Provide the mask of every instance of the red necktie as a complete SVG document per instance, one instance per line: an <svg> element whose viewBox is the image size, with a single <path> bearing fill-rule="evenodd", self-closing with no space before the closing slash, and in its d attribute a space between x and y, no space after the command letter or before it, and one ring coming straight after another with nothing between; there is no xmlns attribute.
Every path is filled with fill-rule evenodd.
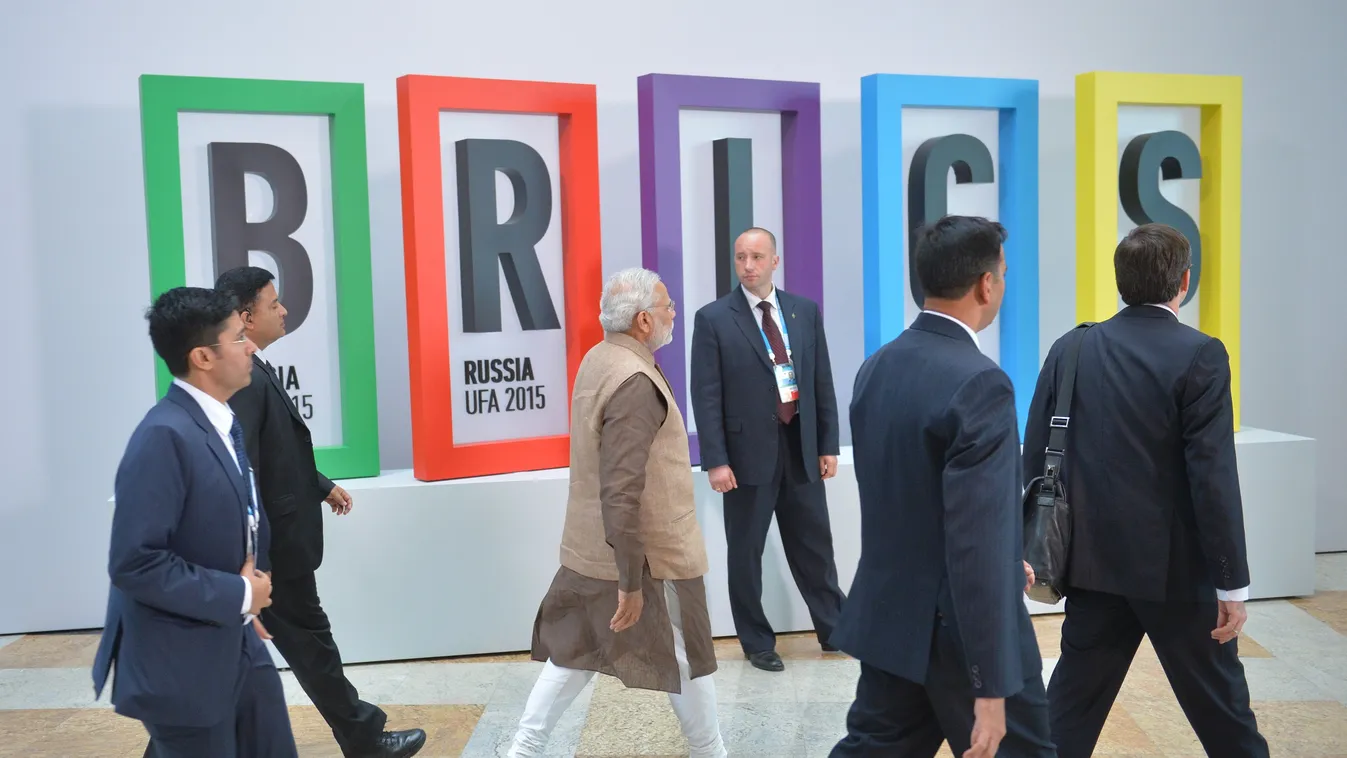
<svg viewBox="0 0 1347 758"><path fill-rule="evenodd" d="M758 304L758 308L762 310L762 328L769 344L776 364L783 365L790 362L781 333L772 315L772 303L764 300ZM788 424L794 418L796 411L796 405L795 401L785 402L781 401L778 387L777 402L777 415L782 424Z"/></svg>

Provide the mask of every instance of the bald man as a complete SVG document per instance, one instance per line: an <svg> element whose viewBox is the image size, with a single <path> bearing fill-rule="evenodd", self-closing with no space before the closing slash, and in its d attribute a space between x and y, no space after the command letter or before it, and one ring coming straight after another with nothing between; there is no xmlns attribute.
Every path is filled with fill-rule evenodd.
<svg viewBox="0 0 1347 758"><path fill-rule="evenodd" d="M784 664L775 650L775 634L762 608L762 557L770 524L775 514L791 573L809 609L816 634L825 652L836 650L827 642L837 621L844 596L838 586L824 482L836 474L839 445L838 414L826 338L818 305L810 299L775 288L772 277L780 262L773 233L753 227L736 238L734 264L740 286L695 313L691 353L692 406L700 444L701 462L714 490L723 494L731 609L740 643L751 665L768 672L784 671Z"/></svg>

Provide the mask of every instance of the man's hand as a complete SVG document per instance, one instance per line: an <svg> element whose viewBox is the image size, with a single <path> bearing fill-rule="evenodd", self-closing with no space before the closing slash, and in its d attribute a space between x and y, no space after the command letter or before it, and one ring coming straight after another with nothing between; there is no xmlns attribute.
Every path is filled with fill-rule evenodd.
<svg viewBox="0 0 1347 758"><path fill-rule="evenodd" d="M1004 699L996 698L976 698L974 708L975 719L970 741L971 745L970 749L964 752L962 758L995 758L1000 743L1006 732Z"/></svg>
<svg viewBox="0 0 1347 758"><path fill-rule="evenodd" d="M341 486L334 484L332 491L325 497L325 502L330 505L334 514L339 515L343 515L347 514L351 511L353 504L353 500L349 493L342 488Z"/></svg>
<svg viewBox="0 0 1347 758"><path fill-rule="evenodd" d="M1025 594L1027 594L1031 589L1035 581L1036 576L1034 571L1030 564L1027 561L1023 562L1026 578Z"/></svg>
<svg viewBox="0 0 1347 758"><path fill-rule="evenodd" d="M251 584L252 592L252 603L249 612L254 615L260 614L261 610L271 605L271 579L269 575L255 569L254 559L250 556L239 573Z"/></svg>
<svg viewBox="0 0 1347 758"><path fill-rule="evenodd" d="M709 472L709 478L712 489L717 492L724 493L738 486L733 473L728 465L724 465L713 468Z"/></svg>
<svg viewBox="0 0 1347 758"><path fill-rule="evenodd" d="M829 455L819 456L819 464L821 477L826 480L836 475L838 465L836 456Z"/></svg>
<svg viewBox="0 0 1347 758"><path fill-rule="evenodd" d="M640 590L633 592L626 592L619 590L618 608L610 623L610 629L616 633L622 632L636 624L642 614L643 606L643 596Z"/></svg>
<svg viewBox="0 0 1347 758"><path fill-rule="evenodd" d="M1244 602L1234 601L1218 601L1218 611L1217 628L1211 633L1211 637L1222 644L1229 642L1238 636L1247 619L1247 613Z"/></svg>
<svg viewBox="0 0 1347 758"><path fill-rule="evenodd" d="M259 616L253 616L252 626L261 640L265 641L272 639L272 635L268 632L262 623Z"/></svg>

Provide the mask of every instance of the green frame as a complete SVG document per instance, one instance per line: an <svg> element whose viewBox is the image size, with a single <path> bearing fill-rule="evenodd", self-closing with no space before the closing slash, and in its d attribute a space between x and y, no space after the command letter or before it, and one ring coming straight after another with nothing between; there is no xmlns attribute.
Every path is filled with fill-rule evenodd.
<svg viewBox="0 0 1347 758"><path fill-rule="evenodd" d="M191 112L327 115L330 123L333 218L343 445L314 448L318 468L331 479L370 477L380 474L377 409L364 84L149 75L140 76L141 117L151 292L152 297L186 283L185 249L178 113ZM161 396L173 381L163 361L156 356L156 386Z"/></svg>

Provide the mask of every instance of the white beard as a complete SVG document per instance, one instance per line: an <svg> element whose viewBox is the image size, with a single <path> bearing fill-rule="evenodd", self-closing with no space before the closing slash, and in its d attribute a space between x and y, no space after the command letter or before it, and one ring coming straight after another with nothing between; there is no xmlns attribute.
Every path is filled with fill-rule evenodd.
<svg viewBox="0 0 1347 758"><path fill-rule="evenodd" d="M672 340L672 324L670 327L661 334L656 331L647 342L647 346L652 353L669 344Z"/></svg>

